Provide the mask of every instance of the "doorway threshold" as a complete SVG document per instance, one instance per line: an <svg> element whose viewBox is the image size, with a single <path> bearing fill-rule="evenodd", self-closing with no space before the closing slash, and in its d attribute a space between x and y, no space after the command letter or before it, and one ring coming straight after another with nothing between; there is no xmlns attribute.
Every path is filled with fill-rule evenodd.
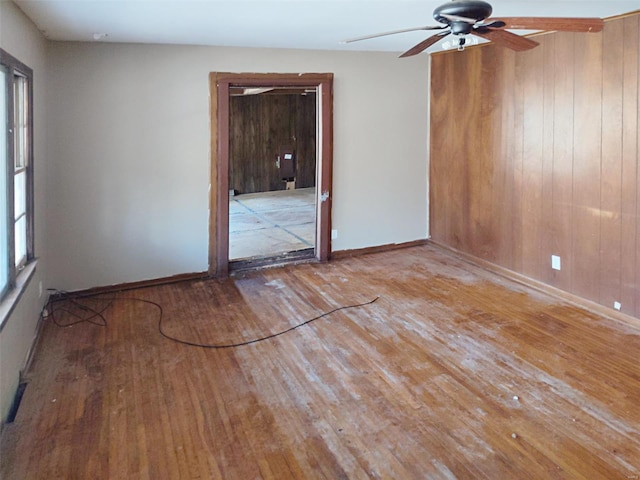
<svg viewBox="0 0 640 480"><path fill-rule="evenodd" d="M305 263L309 263L317 261L313 247L294 251L287 252L282 254L269 256L259 256L239 259L229 261L229 269L231 274L248 271L294 264Z"/></svg>

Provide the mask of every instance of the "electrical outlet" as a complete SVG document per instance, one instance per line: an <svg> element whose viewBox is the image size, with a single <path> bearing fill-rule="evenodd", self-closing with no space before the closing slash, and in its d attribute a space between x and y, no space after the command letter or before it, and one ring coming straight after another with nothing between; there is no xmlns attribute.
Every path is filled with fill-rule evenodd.
<svg viewBox="0 0 640 480"><path fill-rule="evenodd" d="M557 270L561 270L561 260L560 256L555 255L551 255L551 265L552 269Z"/></svg>
<svg viewBox="0 0 640 480"><path fill-rule="evenodd" d="M336 229L332 229L331 232L331 239L334 240L338 238L338 230Z"/></svg>
<svg viewBox="0 0 640 480"><path fill-rule="evenodd" d="M614 301L614 309L620 311L621 309L621 303L617 301Z"/></svg>

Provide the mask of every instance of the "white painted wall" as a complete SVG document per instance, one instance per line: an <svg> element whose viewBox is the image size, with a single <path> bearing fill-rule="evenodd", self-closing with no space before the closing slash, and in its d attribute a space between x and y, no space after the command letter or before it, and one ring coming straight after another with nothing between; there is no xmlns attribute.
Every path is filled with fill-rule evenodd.
<svg viewBox="0 0 640 480"><path fill-rule="evenodd" d="M0 328L0 421L4 420L10 408L19 380L19 373L23 366L34 337L40 312L47 295L39 296L39 282L45 282L47 267L46 260L43 256L46 239L45 209L46 199L45 178L47 174L45 108L45 86L47 82L46 67L46 43L33 24L11 2L0 0L0 47L34 70L34 103L35 205L35 238L36 256L40 257L35 274L9 318Z"/></svg>
<svg viewBox="0 0 640 480"><path fill-rule="evenodd" d="M51 73L48 83L48 152L51 163L47 178L50 195L47 207L49 221L48 254L51 266L50 287L72 290L208 270L208 212L209 146L208 75L210 71L237 72L334 72L334 161L333 228L339 230L333 251L404 242L427 238L427 152L428 56L399 60L395 54L88 43L52 43L49 49Z"/></svg>

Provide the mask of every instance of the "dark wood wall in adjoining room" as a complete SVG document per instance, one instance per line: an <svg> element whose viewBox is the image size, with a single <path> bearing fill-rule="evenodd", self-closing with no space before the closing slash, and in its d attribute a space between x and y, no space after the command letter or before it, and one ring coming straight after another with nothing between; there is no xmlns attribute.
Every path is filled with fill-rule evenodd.
<svg viewBox="0 0 640 480"><path fill-rule="evenodd" d="M611 308L619 301L623 312L640 318L640 205L639 120L640 16L636 14L606 22L602 34L555 33L534 37L541 45L532 50L518 53L492 45L433 55L431 73L430 234L438 242ZM561 256L561 271L551 269L551 255Z"/></svg>
<svg viewBox="0 0 640 480"><path fill-rule="evenodd" d="M284 190L287 185L280 177L276 162L280 147L289 145L295 149L297 161L296 189L315 186L316 162L316 93L298 94L268 94L231 96L230 105L230 142L229 187L241 194L267 191Z"/></svg>

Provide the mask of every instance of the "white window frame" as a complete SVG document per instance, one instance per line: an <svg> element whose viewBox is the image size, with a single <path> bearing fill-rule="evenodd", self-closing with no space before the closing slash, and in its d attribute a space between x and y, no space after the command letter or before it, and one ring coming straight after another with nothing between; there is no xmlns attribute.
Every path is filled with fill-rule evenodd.
<svg viewBox="0 0 640 480"><path fill-rule="evenodd" d="M0 212L7 220L6 246L0 249L0 253L4 258L0 265L6 265L7 281L5 286L0 288L0 313L7 310L7 301L18 298L34 270L34 212L33 189L33 70L2 49L0 49L0 66L5 74L5 82L0 88L5 89L6 107L0 114L7 116L2 124L8 126L2 133L6 139L6 149L2 159L7 161L4 167L6 172L4 185L0 185L0 194L5 195L5 208ZM23 255L16 256L16 226L19 222L23 225L24 245ZM23 200L16 205L15 188L16 177L21 174L25 175ZM16 213L16 206L24 204L24 211ZM0 331L5 320L4 315L0 315ZM22 125L15 125L18 121Z"/></svg>

